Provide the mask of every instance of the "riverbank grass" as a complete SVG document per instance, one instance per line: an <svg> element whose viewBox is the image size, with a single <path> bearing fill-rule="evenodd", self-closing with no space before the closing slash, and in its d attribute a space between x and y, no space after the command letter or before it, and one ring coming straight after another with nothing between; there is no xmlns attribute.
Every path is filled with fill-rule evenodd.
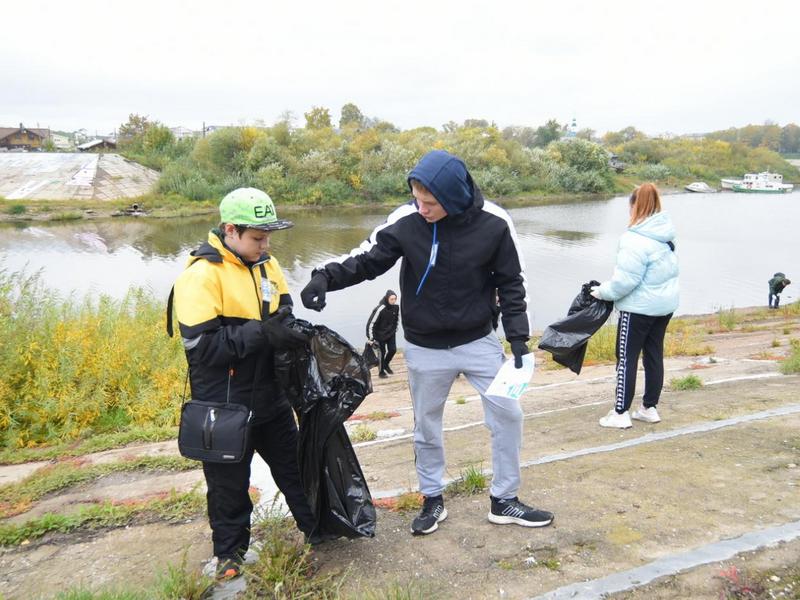
<svg viewBox="0 0 800 600"><path fill-rule="evenodd" d="M72 297L62 298L45 288L40 275L0 271L0 447L6 449L27 448L88 438L93 435L121 433L131 427L174 427L177 423L185 372L185 362L179 338L169 338L165 333L165 305L143 289L133 289L120 301L105 296L77 301Z"/></svg>

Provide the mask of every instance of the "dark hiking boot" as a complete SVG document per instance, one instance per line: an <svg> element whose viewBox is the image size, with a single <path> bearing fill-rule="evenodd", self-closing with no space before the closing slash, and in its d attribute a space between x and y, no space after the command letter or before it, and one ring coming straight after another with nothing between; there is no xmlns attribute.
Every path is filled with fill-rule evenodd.
<svg viewBox="0 0 800 600"><path fill-rule="evenodd" d="M232 558L220 558L216 568L216 580L228 580L236 578L241 574L242 566L239 560Z"/></svg>
<svg viewBox="0 0 800 600"><path fill-rule="evenodd" d="M386 372L382 370L382 371L379 372L379 378L384 379L388 378L388 376Z"/></svg>
<svg viewBox="0 0 800 600"><path fill-rule="evenodd" d="M554 515L547 511L535 509L523 503L516 497L509 499L500 499L490 496L491 500L491 509L488 515L489 521L496 524L515 524L527 527L543 527L548 525L553 521Z"/></svg>
<svg viewBox="0 0 800 600"><path fill-rule="evenodd" d="M443 499L441 495L433 497L425 497L423 505L420 514L413 520L411 530L413 535L425 535L434 532L438 527L438 523L447 518L447 512L444 506Z"/></svg>
<svg viewBox="0 0 800 600"><path fill-rule="evenodd" d="M390 375L394 375L394 371L387 365L386 367L385 365L384 371Z"/></svg>

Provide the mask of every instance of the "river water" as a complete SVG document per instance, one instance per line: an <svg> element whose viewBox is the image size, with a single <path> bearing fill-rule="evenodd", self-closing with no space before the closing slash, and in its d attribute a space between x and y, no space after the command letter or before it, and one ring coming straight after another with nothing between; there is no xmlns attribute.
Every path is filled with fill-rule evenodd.
<svg viewBox="0 0 800 600"><path fill-rule="evenodd" d="M710 313L720 308L767 305L767 281L777 270L798 281L783 293L783 302L797 298L800 287L800 194L772 195L717 194L665 194L663 206L672 216L678 233L677 246L681 270L681 301L678 314ZM1 265L8 270L41 270L47 286L61 294L123 296L131 285L143 286L165 300L173 281L182 269L190 250L206 237L208 229L217 223L214 215L199 218L162 220L121 218L63 224L3 225L0 246ZM627 197L510 209L527 266L533 326L538 329L563 316L582 283L591 279L604 280L612 274L618 239L627 224ZM363 343L365 322L370 312L388 288L398 291L399 264L376 280L328 295L328 306L321 314L304 310L298 298L312 268L324 260L348 252L368 236L373 227L381 223L387 211L369 211L332 214L332 210L290 213L278 207L279 213L295 220L295 228L272 234L272 252L281 263L295 299L297 316L335 328L356 345Z"/></svg>

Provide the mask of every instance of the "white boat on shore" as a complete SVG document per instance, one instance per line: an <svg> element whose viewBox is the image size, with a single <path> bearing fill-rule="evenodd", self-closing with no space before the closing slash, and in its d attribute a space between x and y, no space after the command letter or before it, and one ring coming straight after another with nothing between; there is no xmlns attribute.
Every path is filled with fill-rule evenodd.
<svg viewBox="0 0 800 600"><path fill-rule="evenodd" d="M711 187L704 182L693 182L693 183L686 185L685 188L687 191L699 193L715 193L717 190Z"/></svg>
<svg viewBox="0 0 800 600"><path fill-rule="evenodd" d="M721 189L726 190L733 190L733 186L742 183L742 179L728 178L722 178L720 181L720 185Z"/></svg>
<svg viewBox="0 0 800 600"><path fill-rule="evenodd" d="M793 191L793 184L787 184L783 183L783 175L776 173L771 173L767 171L755 174L745 174L743 181L732 184L733 192L752 193L787 193Z"/></svg>

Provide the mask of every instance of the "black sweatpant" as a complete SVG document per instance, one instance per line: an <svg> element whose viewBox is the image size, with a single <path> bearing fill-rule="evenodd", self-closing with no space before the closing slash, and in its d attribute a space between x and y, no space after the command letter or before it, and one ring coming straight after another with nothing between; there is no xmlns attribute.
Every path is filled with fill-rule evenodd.
<svg viewBox="0 0 800 600"><path fill-rule="evenodd" d="M769 308L779 308L780 297L780 293L775 293L770 290L769 297Z"/></svg>
<svg viewBox="0 0 800 600"><path fill-rule="evenodd" d="M387 340L377 340L381 351L381 371L384 371L396 353L396 336L393 336Z"/></svg>
<svg viewBox="0 0 800 600"><path fill-rule="evenodd" d="M616 354L617 358L615 411L620 414L630 409L635 390L639 356L643 351L643 363L645 374L645 389L642 403L645 408L655 407L659 400L663 385L664 374L663 357L663 345L666 328L673 314L656 317L622 311L620 314L617 335Z"/></svg>
<svg viewBox="0 0 800 600"><path fill-rule="evenodd" d="M212 531L214 555L221 559L242 557L249 547L250 537L250 522L253 506L249 496L250 466L254 451L258 452L268 465L274 480L284 496L299 529L309 535L314 527L314 518L303 490L298 466L297 429L291 409L287 404L274 416L267 421L252 425L250 435L250 449L241 462L233 464L219 463L202 463L208 489L207 500L209 521Z"/></svg>

